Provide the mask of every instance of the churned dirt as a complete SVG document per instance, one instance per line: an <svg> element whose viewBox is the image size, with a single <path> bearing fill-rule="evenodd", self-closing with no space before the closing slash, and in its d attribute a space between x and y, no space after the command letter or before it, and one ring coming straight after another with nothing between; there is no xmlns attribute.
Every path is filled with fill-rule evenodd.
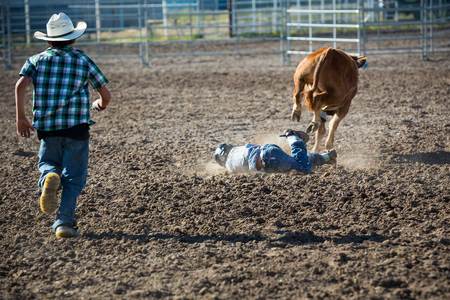
<svg viewBox="0 0 450 300"><path fill-rule="evenodd" d="M346 118L337 133L335 145L339 155L337 168L326 166L309 175L278 174L229 175L211 161L211 154L218 143L274 142L286 146L277 135L287 128L304 129L312 116L306 111L300 124L290 121L292 77L296 63L281 67L279 56L178 58L154 61L152 67L145 69L135 62L98 62L111 81L113 102L107 110L92 116L97 123L92 129L89 181L77 204L81 237L70 240L56 240L49 230L54 217L41 214L38 209L37 139L25 140L15 136L14 86L20 64L12 71L1 71L0 99L1 164L0 169L0 299L56 298L197 299L318 299L448 299L450 295L450 55L436 55L431 61L423 62L418 55L369 56L369 69L360 71L359 91Z"/></svg>

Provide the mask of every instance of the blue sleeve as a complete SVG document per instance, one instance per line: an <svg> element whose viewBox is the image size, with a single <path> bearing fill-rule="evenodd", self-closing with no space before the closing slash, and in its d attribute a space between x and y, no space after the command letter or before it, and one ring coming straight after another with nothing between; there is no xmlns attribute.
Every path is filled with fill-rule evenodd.
<svg viewBox="0 0 450 300"><path fill-rule="evenodd" d="M246 144L246 148L248 148L248 162L249 170L252 171L256 172L260 170L257 169L257 162L260 157L261 151L260 147L258 145L250 144Z"/></svg>
<svg viewBox="0 0 450 300"><path fill-rule="evenodd" d="M37 69L35 64L33 64L33 57L29 58L28 58L23 66L20 71L19 74L21 76L34 78L37 72Z"/></svg>
<svg viewBox="0 0 450 300"><path fill-rule="evenodd" d="M88 67L88 78L89 82L95 90L97 90L108 83L109 81L100 69L95 63L95 62L86 55L84 55L85 60L87 61Z"/></svg>

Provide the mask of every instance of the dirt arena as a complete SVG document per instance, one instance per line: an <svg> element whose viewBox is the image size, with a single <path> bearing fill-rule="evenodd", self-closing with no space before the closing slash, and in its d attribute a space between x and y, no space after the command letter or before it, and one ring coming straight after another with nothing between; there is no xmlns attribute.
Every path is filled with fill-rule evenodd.
<svg viewBox="0 0 450 300"><path fill-rule="evenodd" d="M290 122L292 76L296 65L280 66L280 56L196 58L194 62L187 59L157 60L151 68L142 69L138 63L99 62L111 82L113 101L107 111L92 115L97 124L91 130L90 174L87 187L79 199L78 213L81 236L76 239L58 241L49 231L53 218L38 211L37 139L24 141L15 135L14 86L20 64L12 71L1 70L0 121L2 164L0 168L0 299L62 298L79 299L101 298L146 299L310 299L450 299L450 55L436 55L431 61L422 62L419 55L369 57L369 68L360 72L359 90L349 114L337 132L336 147L339 156L337 169L329 166L317 170L311 175L227 175L211 161L211 154L217 144L224 141L239 144L250 142L287 144L276 136L286 128L305 129L311 115L305 111L301 123Z"/></svg>

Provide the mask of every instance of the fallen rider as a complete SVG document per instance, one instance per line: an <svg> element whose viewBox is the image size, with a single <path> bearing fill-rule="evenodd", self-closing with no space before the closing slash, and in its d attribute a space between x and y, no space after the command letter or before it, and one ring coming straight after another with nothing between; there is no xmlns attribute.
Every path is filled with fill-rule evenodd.
<svg viewBox="0 0 450 300"><path fill-rule="evenodd" d="M321 153L312 152L308 153L306 147L306 143L310 137L305 132L288 129L282 136L287 138L291 151L291 156L284 152L278 145L272 144L257 145L255 144L247 144L243 146L235 146L224 143L219 145L214 152L214 158L217 163L232 173L256 172L277 173L282 173L294 171L306 174L311 173L313 167L325 164L335 164L337 156L335 149Z"/></svg>

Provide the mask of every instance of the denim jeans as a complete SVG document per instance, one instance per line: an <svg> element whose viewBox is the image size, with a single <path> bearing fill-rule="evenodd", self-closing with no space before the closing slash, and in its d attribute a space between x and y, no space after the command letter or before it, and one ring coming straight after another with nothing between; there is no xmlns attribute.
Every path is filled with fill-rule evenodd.
<svg viewBox="0 0 450 300"><path fill-rule="evenodd" d="M46 175L50 172L58 173L61 177L61 187L62 189L60 205L54 222L51 229L55 230L60 225L76 226L75 210L78 197L85 186L87 177L89 149L89 139L83 140L79 140L63 137L48 137L41 140L39 152L39 159L38 166L41 174L38 183L39 187L42 188Z"/></svg>
<svg viewBox="0 0 450 300"><path fill-rule="evenodd" d="M264 172L288 172L293 170L307 174L311 172L313 167L319 165L326 163L324 159L319 153L308 153L304 141L300 139L290 141L291 152L291 156L287 154L278 146L274 144L265 144L262 148L262 159L264 163Z"/></svg>

